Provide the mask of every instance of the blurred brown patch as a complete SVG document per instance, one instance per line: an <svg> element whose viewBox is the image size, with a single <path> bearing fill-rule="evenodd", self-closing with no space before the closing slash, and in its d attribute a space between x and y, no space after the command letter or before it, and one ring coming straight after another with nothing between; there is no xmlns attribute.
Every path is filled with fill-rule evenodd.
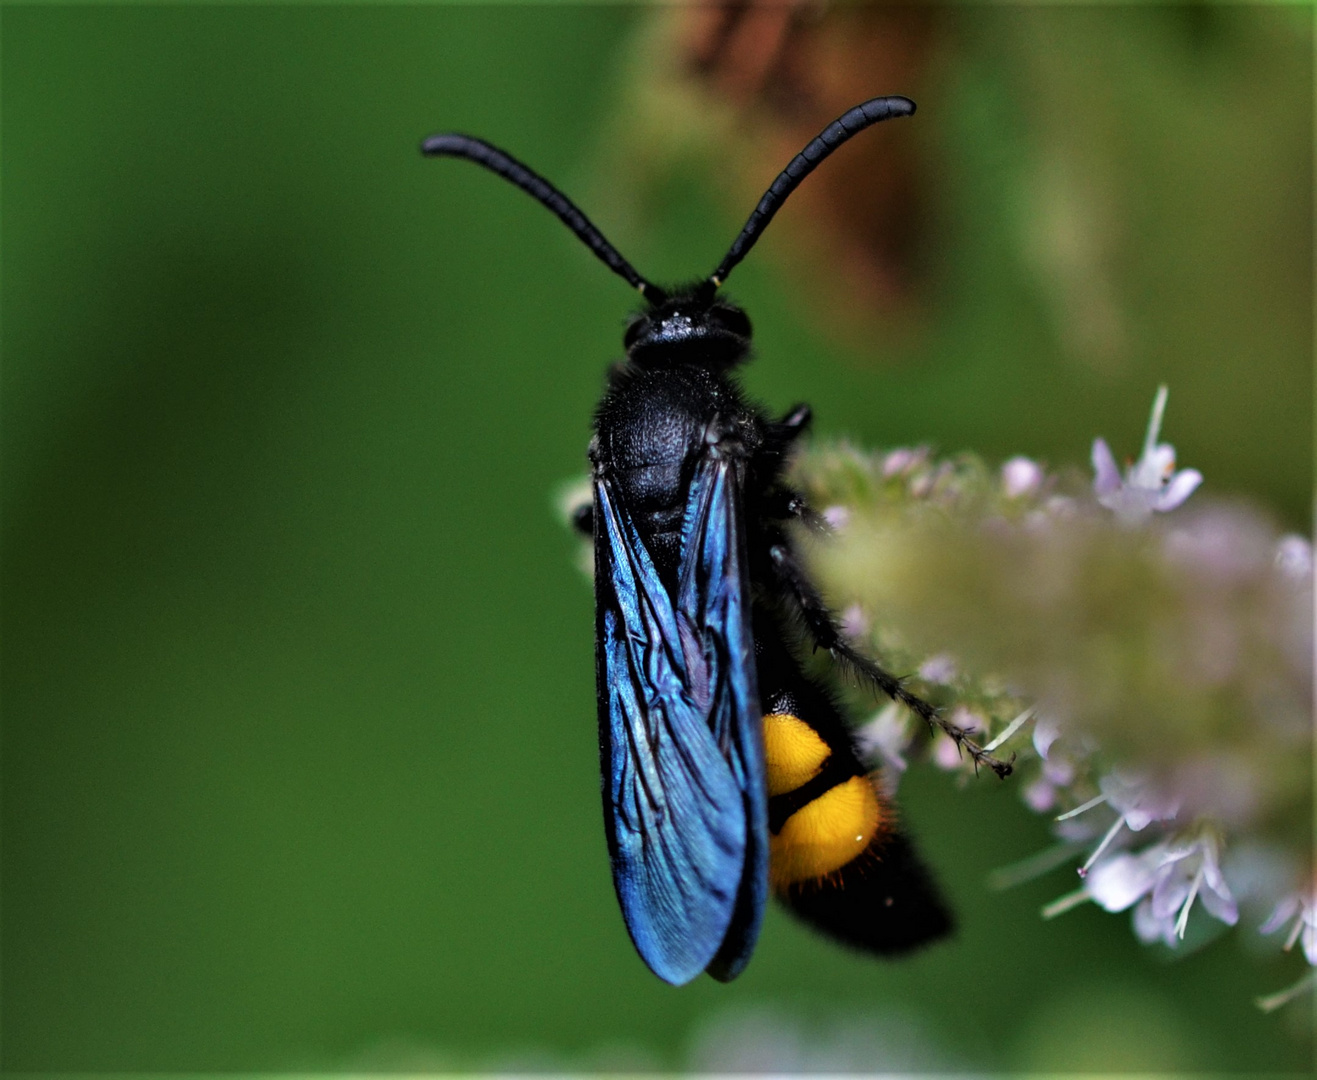
<svg viewBox="0 0 1317 1080"><path fill-rule="evenodd" d="M824 8L809 2L703 4L678 10L675 36L681 71L706 92L739 113L753 113L759 130L749 152L752 162L737 178L737 194L751 204L789 159L827 124L856 103L881 94L906 93L916 99L939 29L936 11L920 6ZM921 283L920 249L925 217L919 141L896 125L882 125L845 146L796 193L775 226L788 235L803 284L838 329L860 330L875 315L910 314Z"/></svg>

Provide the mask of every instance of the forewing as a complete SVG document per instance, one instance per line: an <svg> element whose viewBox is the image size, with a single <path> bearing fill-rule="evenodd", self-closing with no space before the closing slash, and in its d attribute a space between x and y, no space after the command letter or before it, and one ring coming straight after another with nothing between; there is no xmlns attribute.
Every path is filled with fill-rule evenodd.
<svg viewBox="0 0 1317 1080"><path fill-rule="evenodd" d="M765 773L762 721L752 631L750 586L745 554L745 525L741 500L744 465L738 458L709 456L701 460L693 477L684 528L677 614L693 687L705 695L701 705L722 757L729 763L746 810L746 847L744 869L735 912L722 945L708 968L711 975L725 981L737 976L748 961L758 936L767 897L768 876L767 787Z"/></svg>
<svg viewBox="0 0 1317 1080"><path fill-rule="evenodd" d="M686 983L706 968L717 954L735 914L746 859L747 819L741 778L710 721L707 694L696 685L699 652L683 641L682 625L689 632L690 615L680 619L636 530L605 477L595 481L597 668L605 815L616 890L629 933L642 958L659 977L673 984Z"/></svg>

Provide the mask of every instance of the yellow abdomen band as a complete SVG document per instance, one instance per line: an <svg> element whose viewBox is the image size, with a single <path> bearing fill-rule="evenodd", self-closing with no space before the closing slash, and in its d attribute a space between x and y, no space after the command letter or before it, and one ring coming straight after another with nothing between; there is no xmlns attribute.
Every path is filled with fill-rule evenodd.
<svg viewBox="0 0 1317 1080"><path fill-rule="evenodd" d="M768 793L770 797L793 791L817 775L831 753L830 748L811 727L795 716L783 712L765 715L763 722Z"/></svg>
<svg viewBox="0 0 1317 1080"><path fill-rule="evenodd" d="M835 786L791 815L777 835L770 835L770 880L774 888L781 889L792 884L822 877L844 866L863 853L881 824L880 802L869 777L856 776Z"/></svg>

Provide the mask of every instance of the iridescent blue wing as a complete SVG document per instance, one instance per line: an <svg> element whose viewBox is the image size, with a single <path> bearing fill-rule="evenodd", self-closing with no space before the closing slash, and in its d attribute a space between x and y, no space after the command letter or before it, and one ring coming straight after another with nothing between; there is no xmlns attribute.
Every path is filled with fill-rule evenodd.
<svg viewBox="0 0 1317 1080"><path fill-rule="evenodd" d="M709 967L722 978L735 973L723 958L729 944L737 972L752 949L766 890L766 792L739 506L739 474L734 463L710 459L696 468L683 529L682 574L675 606L626 510L604 477L595 482L597 657L605 816L615 885L629 934L649 968L670 983L683 984Z"/></svg>
<svg viewBox="0 0 1317 1080"><path fill-rule="evenodd" d="M762 714L757 684L742 509L740 502L743 465L736 459L705 457L693 476L683 534L681 573L677 602L679 626L685 641L699 641L699 650L688 648L688 671L698 700L707 700L708 721L723 758L730 764L746 810L746 848L744 868L736 907L726 936L707 970L723 982L736 977L748 962L759 933L768 892L767 786L764 761Z"/></svg>

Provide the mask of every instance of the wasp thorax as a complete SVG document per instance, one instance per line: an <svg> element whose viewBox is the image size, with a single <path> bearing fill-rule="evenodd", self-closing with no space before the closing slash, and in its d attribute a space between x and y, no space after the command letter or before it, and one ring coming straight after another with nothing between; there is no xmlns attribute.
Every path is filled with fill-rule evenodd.
<svg viewBox="0 0 1317 1080"><path fill-rule="evenodd" d="M679 364L696 364L718 366L734 364L746 356L751 336L751 324L744 312L729 303L712 303L697 295L668 299L636 317L629 325L624 340L629 360L641 365L658 367Z"/></svg>

